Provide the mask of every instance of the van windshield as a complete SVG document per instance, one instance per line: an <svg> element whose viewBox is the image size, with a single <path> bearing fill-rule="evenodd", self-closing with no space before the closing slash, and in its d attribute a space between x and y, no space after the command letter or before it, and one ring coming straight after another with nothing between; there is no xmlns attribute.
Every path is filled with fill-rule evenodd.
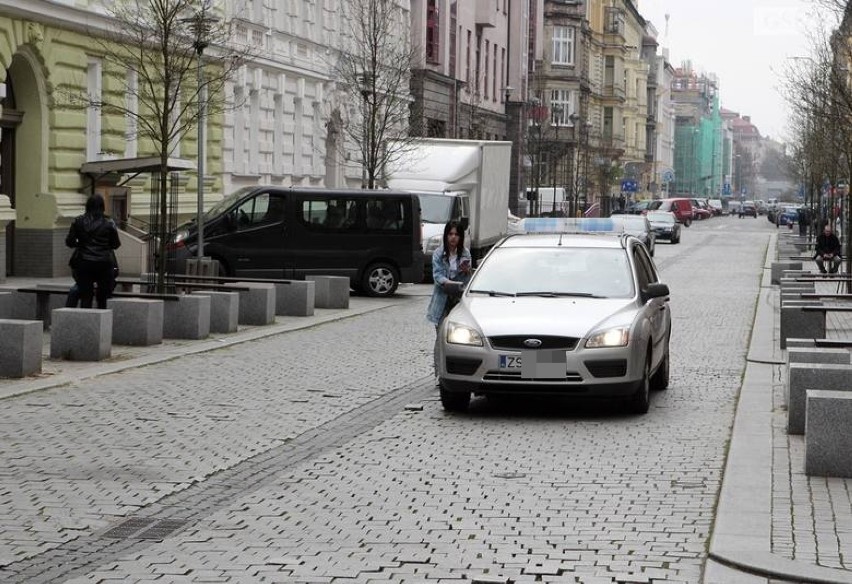
<svg viewBox="0 0 852 584"><path fill-rule="evenodd" d="M234 192L226 196L219 202L211 208L205 213L205 221L213 218L219 215L230 207L249 192L257 188L256 186L247 186L241 188Z"/></svg>
<svg viewBox="0 0 852 584"><path fill-rule="evenodd" d="M455 197L444 195L434 195L418 193L421 209L421 221L425 223L446 224L452 219L452 214L453 204Z"/></svg>

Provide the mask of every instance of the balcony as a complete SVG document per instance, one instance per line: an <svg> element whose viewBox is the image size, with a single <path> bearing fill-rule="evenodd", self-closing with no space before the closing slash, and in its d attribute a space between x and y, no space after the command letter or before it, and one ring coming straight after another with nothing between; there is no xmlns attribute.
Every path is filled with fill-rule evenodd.
<svg viewBox="0 0 852 584"><path fill-rule="evenodd" d="M493 0L475 0L475 26L482 28L491 28L496 27L498 11L495 10L495 5Z"/></svg>
<svg viewBox="0 0 852 584"><path fill-rule="evenodd" d="M623 87L617 84L611 83L605 83L602 87L601 95L605 98L610 99L615 99L620 101L624 101L625 97L625 91Z"/></svg>

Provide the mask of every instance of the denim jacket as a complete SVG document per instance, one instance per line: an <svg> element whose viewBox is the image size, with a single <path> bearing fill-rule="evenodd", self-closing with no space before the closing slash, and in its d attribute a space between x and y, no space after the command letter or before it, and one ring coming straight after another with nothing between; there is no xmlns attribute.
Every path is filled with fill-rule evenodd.
<svg viewBox="0 0 852 584"><path fill-rule="evenodd" d="M466 284L470 280L470 275L457 272L451 271L449 263L443 258L444 248L441 246L433 252L432 263L433 279L434 283L432 296L427 311L427 320L437 326L440 322L443 316L447 301L447 295L442 286L443 283L449 280L464 282ZM467 248L463 248L459 257L459 264L464 258L471 260L471 253Z"/></svg>

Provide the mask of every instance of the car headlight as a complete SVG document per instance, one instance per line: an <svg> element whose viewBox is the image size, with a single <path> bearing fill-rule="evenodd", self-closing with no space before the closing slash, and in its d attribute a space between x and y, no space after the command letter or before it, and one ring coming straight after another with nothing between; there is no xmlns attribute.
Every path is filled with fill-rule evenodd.
<svg viewBox="0 0 852 584"><path fill-rule="evenodd" d="M629 341L629 328L623 327L618 327L597 333L589 338L585 343L586 348L621 347L626 346Z"/></svg>
<svg viewBox="0 0 852 584"><path fill-rule="evenodd" d="M433 252L442 245L443 235L436 235L431 237L427 240L424 252L429 253Z"/></svg>
<svg viewBox="0 0 852 584"><path fill-rule="evenodd" d="M482 338L478 331L470 327L458 323L448 322L446 329L446 339L448 343L455 344L473 346L483 346Z"/></svg>

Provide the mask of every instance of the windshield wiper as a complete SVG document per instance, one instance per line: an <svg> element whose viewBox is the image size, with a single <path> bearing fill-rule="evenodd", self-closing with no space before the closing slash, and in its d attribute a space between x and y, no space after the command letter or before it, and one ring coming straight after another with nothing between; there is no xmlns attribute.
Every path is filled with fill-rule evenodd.
<svg viewBox="0 0 852 584"><path fill-rule="evenodd" d="M520 297L525 296L555 297L575 297L598 298L606 298L601 296L590 293L578 292L565 292L541 291L539 292L520 292L515 295Z"/></svg>
<svg viewBox="0 0 852 584"><path fill-rule="evenodd" d="M515 297L516 295L515 293L498 291L492 290L469 290L468 293L473 294L486 294L492 297L498 296L505 297Z"/></svg>

